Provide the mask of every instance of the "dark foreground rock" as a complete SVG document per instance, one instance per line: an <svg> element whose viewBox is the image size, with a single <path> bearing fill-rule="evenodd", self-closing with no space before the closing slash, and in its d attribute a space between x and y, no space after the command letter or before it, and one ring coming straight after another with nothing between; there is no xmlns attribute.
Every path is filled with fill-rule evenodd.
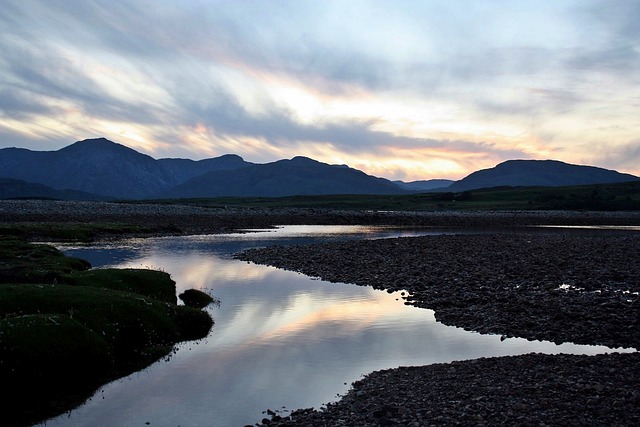
<svg viewBox="0 0 640 427"><path fill-rule="evenodd" d="M588 356L529 354L529 355L480 359L419 367L403 367L389 370L377 371L354 383L351 390L338 402L329 404L322 410L305 409L277 415L263 421L261 425L280 426L447 426L451 425L476 426L490 425L519 426L640 426L640 353Z"/></svg>

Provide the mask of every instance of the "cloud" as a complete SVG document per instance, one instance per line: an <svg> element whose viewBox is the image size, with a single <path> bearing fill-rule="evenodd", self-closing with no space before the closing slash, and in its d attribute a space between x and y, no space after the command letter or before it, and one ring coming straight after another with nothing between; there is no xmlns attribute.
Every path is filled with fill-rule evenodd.
<svg viewBox="0 0 640 427"><path fill-rule="evenodd" d="M391 7L387 1L192 1L112 0L49 2L9 1L0 11L0 144L19 143L29 147L65 145L79 138L104 135L154 155L204 157L242 149L256 160L271 161L282 155L318 155L320 160L363 165L398 177L402 165L413 168L406 175L418 179L432 173L458 175L511 158L555 157L570 162L580 159L599 161L588 147L600 142L639 161L640 155L624 145L637 140L640 86L639 6L637 2L577 1L468 2L410 1ZM443 167L434 172L420 164Z"/></svg>

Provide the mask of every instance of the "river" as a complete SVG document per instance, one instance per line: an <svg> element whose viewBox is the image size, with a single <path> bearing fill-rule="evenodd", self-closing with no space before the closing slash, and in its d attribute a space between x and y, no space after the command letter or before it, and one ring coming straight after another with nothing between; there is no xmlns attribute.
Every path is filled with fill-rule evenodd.
<svg viewBox="0 0 640 427"><path fill-rule="evenodd" d="M151 268L168 272L176 282L178 292L191 288L205 290L220 300L220 304L207 307L216 323L206 339L178 344L172 355L139 372L101 387L91 399L75 410L46 422L46 426L240 426L259 422L267 409L286 412L297 408L318 407L337 399L348 390L350 384L371 371L402 366L421 365L484 357L522 354L531 352L593 354L611 351L605 347L550 343L511 338L501 341L499 336L474 333L436 323L433 311L405 305L400 295L352 285L326 282L295 273L233 259L233 254L243 249L278 244L301 244L348 239L393 237L423 234L442 234L441 230L401 230L353 226L288 226L277 229L215 235L134 239L88 246L59 246L66 254L88 259L94 267Z"/></svg>

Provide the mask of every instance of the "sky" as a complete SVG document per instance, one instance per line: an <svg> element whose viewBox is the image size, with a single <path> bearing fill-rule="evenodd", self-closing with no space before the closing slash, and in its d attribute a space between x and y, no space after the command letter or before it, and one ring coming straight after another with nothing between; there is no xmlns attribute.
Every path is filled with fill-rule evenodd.
<svg viewBox="0 0 640 427"><path fill-rule="evenodd" d="M459 179L476 170L492 167L508 159L554 159L576 164L588 164L640 175L640 24L640 0L422 0L418 1L334 0L180 0L3 0L0 10L0 147L19 147L41 151L56 150L86 138L104 137L156 158L177 157L197 160L232 153L259 164L300 155L333 164L345 164L376 176L407 181L438 178Z"/></svg>

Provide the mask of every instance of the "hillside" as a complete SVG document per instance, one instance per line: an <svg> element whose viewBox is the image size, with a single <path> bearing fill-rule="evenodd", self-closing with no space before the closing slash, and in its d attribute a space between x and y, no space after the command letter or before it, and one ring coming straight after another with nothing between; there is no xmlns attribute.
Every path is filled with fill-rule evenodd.
<svg viewBox="0 0 640 427"><path fill-rule="evenodd" d="M57 190L42 184L30 183L20 180L5 178L0 178L0 199L42 199L65 200L108 200L108 197L102 196L96 194L73 190Z"/></svg>
<svg viewBox="0 0 640 427"><path fill-rule="evenodd" d="M163 197L174 198L184 197L193 198L234 196L239 197L275 197L295 195L361 194L400 194L406 192L388 180L371 176L355 169L340 165L329 165L304 157L296 157L290 160L282 160L271 163L254 165L244 168L231 171L215 171L194 178L160 195Z"/></svg>
<svg viewBox="0 0 640 427"><path fill-rule="evenodd" d="M452 192L458 192L486 188L505 186L515 187L520 186L529 186L552 187L614 183L632 181L640 179L636 176L615 171L591 166L575 165L553 160L509 160L489 169L479 170L456 182L447 187L445 191Z"/></svg>
<svg viewBox="0 0 640 427"><path fill-rule="evenodd" d="M0 150L0 177L16 179L48 186L58 190L67 189L105 195L113 198L134 199L147 198L178 185L195 176L214 170L229 170L251 165L238 156L230 155L198 161L183 159L162 159L158 160L129 148L102 138L80 141L56 151L40 152L16 148L7 148Z"/></svg>
<svg viewBox="0 0 640 427"><path fill-rule="evenodd" d="M428 191L445 189L456 181L445 179L432 179L430 180L421 180L408 182L398 181L392 181L397 185L406 190L415 191Z"/></svg>

